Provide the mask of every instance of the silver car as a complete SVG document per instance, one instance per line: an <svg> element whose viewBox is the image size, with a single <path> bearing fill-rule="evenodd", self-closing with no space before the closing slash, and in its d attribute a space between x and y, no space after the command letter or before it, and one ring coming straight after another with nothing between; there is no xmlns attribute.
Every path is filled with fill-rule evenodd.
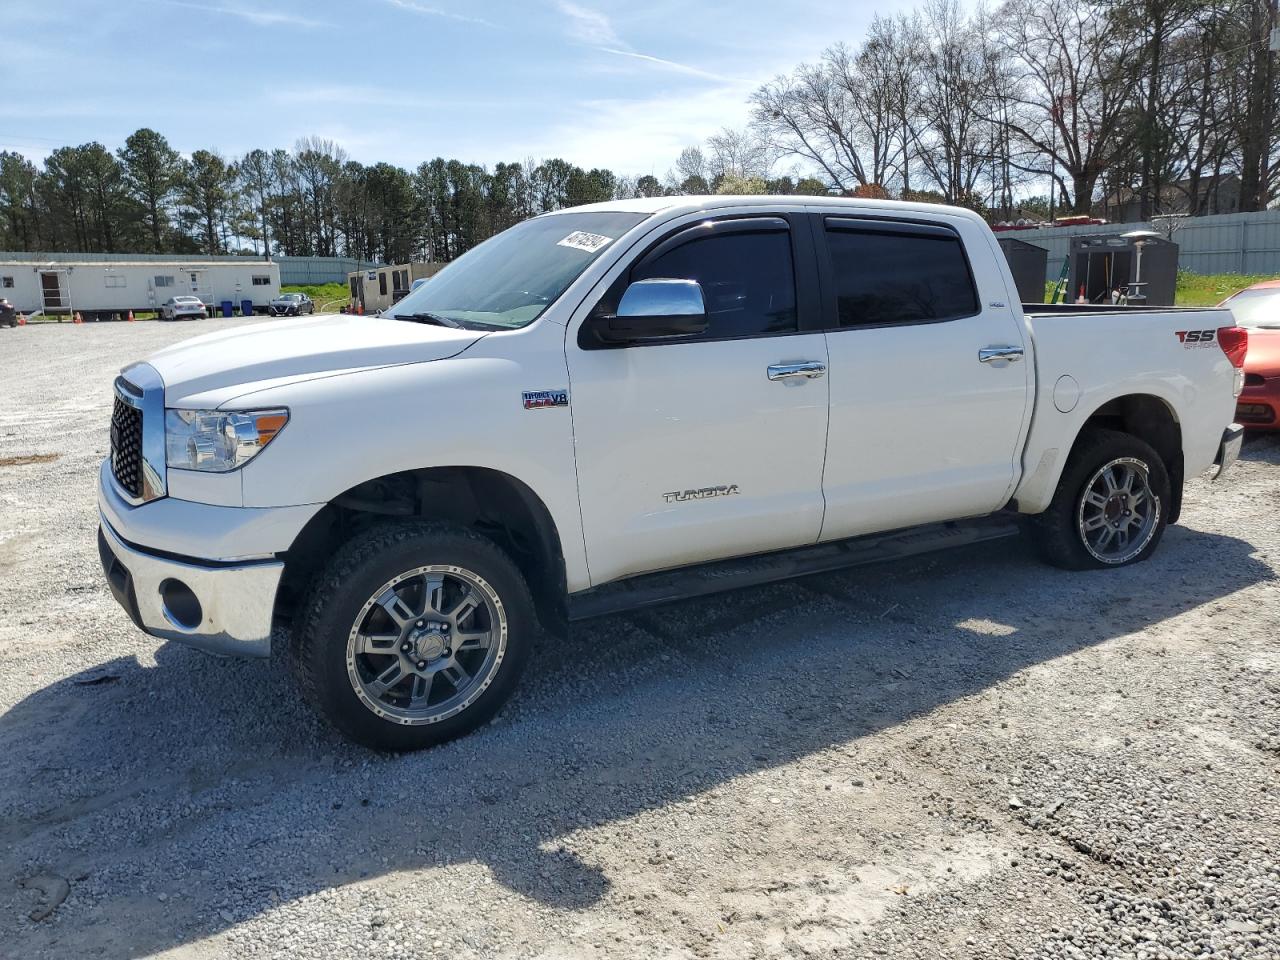
<svg viewBox="0 0 1280 960"><path fill-rule="evenodd" d="M198 297L192 296L176 296L170 298L161 305L159 319L164 320L170 320L206 318L208 314L205 304Z"/></svg>
<svg viewBox="0 0 1280 960"><path fill-rule="evenodd" d="M299 316L305 314L313 314L315 309L314 301L304 293L288 293L277 297L270 302L269 313L273 316Z"/></svg>

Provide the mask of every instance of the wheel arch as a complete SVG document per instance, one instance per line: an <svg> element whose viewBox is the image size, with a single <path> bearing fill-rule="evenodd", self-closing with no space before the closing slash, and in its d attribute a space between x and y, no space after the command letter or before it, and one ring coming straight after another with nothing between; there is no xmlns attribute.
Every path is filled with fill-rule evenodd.
<svg viewBox="0 0 1280 960"><path fill-rule="evenodd" d="M1169 517L1169 523L1176 522L1180 513L1184 475L1182 426L1173 404L1164 398L1152 393L1136 392L1113 397L1100 404L1081 421L1064 456L1057 459L1055 476L1045 488L1043 509L1056 489L1071 455L1092 428L1107 428L1130 434L1149 444L1160 457L1169 474L1172 494Z"/></svg>
<svg viewBox="0 0 1280 960"><path fill-rule="evenodd" d="M399 471L363 481L330 500L297 534L286 555L285 573L276 597L276 617L290 619L308 584L339 545L370 525L396 519L437 520L472 529L494 541L509 554L523 574L533 594L539 620L547 630L561 630L567 622L566 566L560 535L552 515L541 497L523 481L500 470L473 466L440 466Z"/></svg>

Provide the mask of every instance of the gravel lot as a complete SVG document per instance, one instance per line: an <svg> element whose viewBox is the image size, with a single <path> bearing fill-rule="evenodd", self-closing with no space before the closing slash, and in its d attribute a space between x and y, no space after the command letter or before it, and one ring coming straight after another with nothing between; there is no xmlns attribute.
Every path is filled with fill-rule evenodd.
<svg viewBox="0 0 1280 960"><path fill-rule="evenodd" d="M480 734L422 755L375 757L340 741L299 702L282 663L224 661L150 639L135 630L104 587L95 546L95 470L106 449L111 379L118 367L165 344L239 320L193 324L62 325L0 330L6 401L0 412L0 957L722 958L783 957L1280 957L1280 586L1280 443L1251 441L1238 468L1220 483L1191 482L1183 517L1152 561L1127 570L1073 575L1045 567L1017 540L596 621L540 652L516 701Z"/></svg>

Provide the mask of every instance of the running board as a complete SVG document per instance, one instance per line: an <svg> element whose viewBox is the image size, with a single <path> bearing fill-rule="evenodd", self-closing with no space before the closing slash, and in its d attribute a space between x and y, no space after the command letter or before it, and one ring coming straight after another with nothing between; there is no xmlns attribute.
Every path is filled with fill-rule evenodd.
<svg viewBox="0 0 1280 960"><path fill-rule="evenodd" d="M961 521L952 521L753 556L640 575L570 595L568 613L572 622L640 608L866 564L894 560L1016 535L1021 528L1007 513Z"/></svg>

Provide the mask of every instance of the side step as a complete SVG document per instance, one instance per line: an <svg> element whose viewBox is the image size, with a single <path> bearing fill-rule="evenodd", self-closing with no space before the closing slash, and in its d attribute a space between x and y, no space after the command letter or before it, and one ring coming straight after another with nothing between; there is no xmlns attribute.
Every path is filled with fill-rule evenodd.
<svg viewBox="0 0 1280 960"><path fill-rule="evenodd" d="M1008 513L966 520L946 522L765 554L686 567L675 570L644 574L569 595L569 620L576 621L701 596L856 566L886 561L1017 535L1021 527Z"/></svg>

